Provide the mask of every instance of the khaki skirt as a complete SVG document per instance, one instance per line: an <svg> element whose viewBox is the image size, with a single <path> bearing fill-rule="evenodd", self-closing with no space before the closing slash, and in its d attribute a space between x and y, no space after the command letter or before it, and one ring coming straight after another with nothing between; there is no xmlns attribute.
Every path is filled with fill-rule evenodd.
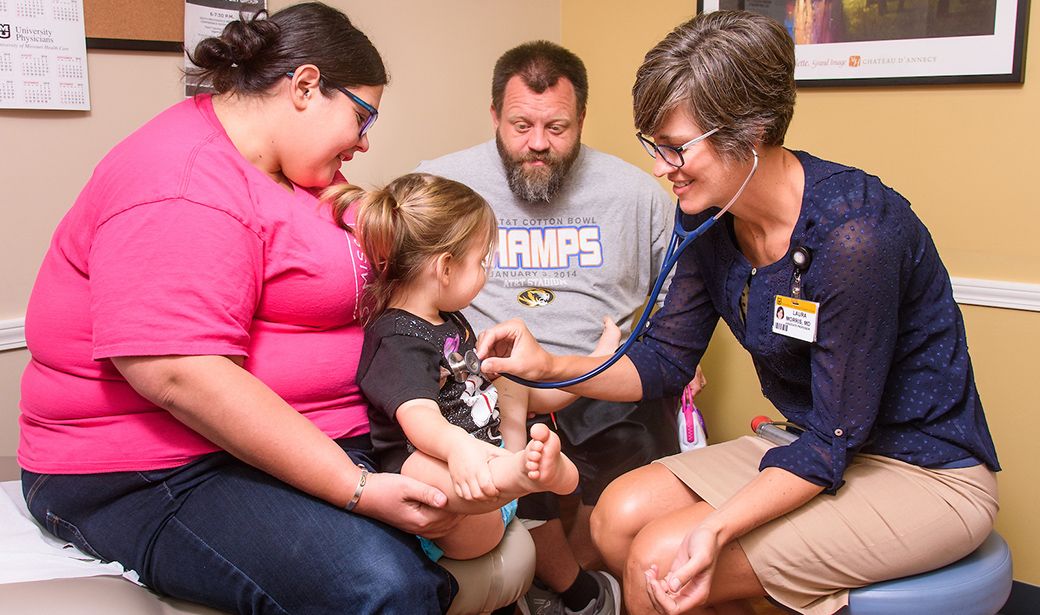
<svg viewBox="0 0 1040 615"><path fill-rule="evenodd" d="M998 507L995 474L984 465L960 469L927 469L878 455L855 455L845 472L845 483L834 496L821 494L802 507L768 523L738 539L768 596L803 614L830 615L848 604L848 589L940 568L967 555L980 545L990 533ZM749 436L658 460L705 501L718 508L758 474L759 461L772 444L759 437Z"/></svg>

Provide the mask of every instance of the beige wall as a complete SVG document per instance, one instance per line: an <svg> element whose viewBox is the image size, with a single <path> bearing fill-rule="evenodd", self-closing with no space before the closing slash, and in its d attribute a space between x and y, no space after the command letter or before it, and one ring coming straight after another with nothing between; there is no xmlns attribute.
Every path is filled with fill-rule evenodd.
<svg viewBox="0 0 1040 615"><path fill-rule="evenodd" d="M490 69L499 52L520 41L538 37L561 41L585 58L591 77L590 109L585 129L587 142L645 167L648 160L633 140L629 93L633 74L646 50L693 11L693 0L659 0L649 12L644 4L618 0L560 0L493 2L450 0L431 2L397 0L378 2L339 2L385 54L394 82L385 97L371 152L344 168L350 178L362 184L381 182L410 169L417 161L491 136L487 115ZM1040 136L1034 110L1040 108L1040 51L1031 52L1025 86L968 86L802 90L788 145L869 169L906 195L929 226L953 275L1040 283L1035 245L1027 235L1040 226L1037 183L1027 182L1035 156L1028 149ZM53 229L104 151L137 125L179 97L178 55L89 52L93 112L0 112L0 168L4 169L5 196L0 215L0 320L21 317L34 275ZM1032 489L1037 473L1029 453L1037 447L1029 423L1036 393L1027 384L1040 370L1040 313L970 307L963 309L977 377L1005 471L1000 474L1003 509L997 523L1015 552L1016 579L1040 584L1040 540L1030 526L1040 510ZM727 333L713 343L705 360L711 384L702 400L715 441L746 433L748 419L771 408L761 396L749 360ZM17 382L27 351L0 351L0 455L13 454L17 439ZM1034 18L1031 35L1037 40L1039 21ZM289 4L272 0L272 9Z"/></svg>
<svg viewBox="0 0 1040 615"><path fill-rule="evenodd" d="M438 0L434 2L414 0L323 0L347 13L381 51L391 75L391 83L381 103L379 124L372 131L372 149L343 168L349 180L362 185L385 182L412 169L421 160L473 145L493 136L489 115L491 73L495 60L507 49L530 39L560 40L560 0L514 0L491 2L479 0ZM284 0L268 0L273 10L295 3Z"/></svg>
<svg viewBox="0 0 1040 615"><path fill-rule="evenodd" d="M391 74L391 84L382 101L380 120L371 134L372 149L343 168L350 179L362 184L381 183L413 168L419 161L490 138L490 74L495 59L509 47L534 37L560 41L560 0L511 0L507 2L483 2L479 0L440 0L434 3L409 0L354 1L331 0L327 3L346 11L379 48ZM41 258L54 228L103 154L140 124L181 97L180 54L89 51L88 64L93 111L88 112L0 110L0 166L6 179L0 231L0 279L4 280L0 303L0 320L21 317ZM273 11L293 3L282 0L270 0Z"/></svg>
<svg viewBox="0 0 1040 615"><path fill-rule="evenodd" d="M910 86L879 88L801 89L787 145L869 170L908 197L932 233L952 276L1040 283L1035 232L1040 226L1040 184L1029 181L1037 158L1032 148L1040 136L1036 112L1040 107L1040 45L1030 46L1025 85ZM975 372L1004 471L999 474L1002 509L996 523L1013 548L1016 579L1040 584L1040 538L1034 528L1040 505L1035 495L1037 434L1030 428L1037 395L1031 384L1040 372L1040 313L965 306L963 310ZM643 5L622 0L567 0L563 5L563 43L583 57L590 71L591 97L584 141L648 169L650 160L633 139L630 90L634 74L645 52L669 31L694 13L694 1L655 1L652 12ZM707 414L711 440L718 441L749 433L748 421L757 414L779 415L761 395L750 359L722 325L704 361L710 384L700 401ZM1040 39L1040 19L1033 19L1029 34L1034 43Z"/></svg>

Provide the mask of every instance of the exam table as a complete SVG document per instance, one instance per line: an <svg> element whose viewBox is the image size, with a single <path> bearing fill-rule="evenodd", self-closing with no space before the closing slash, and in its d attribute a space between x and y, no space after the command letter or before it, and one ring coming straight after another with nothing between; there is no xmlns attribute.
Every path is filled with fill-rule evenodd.
<svg viewBox="0 0 1040 615"><path fill-rule="evenodd" d="M35 615L221 615L221 611L188 602L160 596L131 580L133 573L123 571L119 564L100 562L49 535L28 515L20 490L20 471L13 457L0 457L0 523L0 613ZM480 558L467 561L441 560L442 564L459 580L460 591L448 613L486 613L516 601L529 587L534 575L534 544L526 529L517 521L508 526L502 543L492 552Z"/></svg>

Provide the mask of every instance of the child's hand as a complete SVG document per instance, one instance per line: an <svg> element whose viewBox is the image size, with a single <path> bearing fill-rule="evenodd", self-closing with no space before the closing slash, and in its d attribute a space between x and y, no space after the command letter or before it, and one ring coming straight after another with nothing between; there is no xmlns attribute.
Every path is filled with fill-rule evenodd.
<svg viewBox="0 0 1040 615"><path fill-rule="evenodd" d="M620 344L621 331L615 323L607 316L603 316L603 330L596 346L590 354L590 356L605 356L612 355Z"/></svg>
<svg viewBox="0 0 1040 615"><path fill-rule="evenodd" d="M448 457L447 462L454 489L457 496L467 501L485 501L496 497L500 494L492 479L488 463L492 458L510 454L504 449L468 436L463 444L454 448Z"/></svg>

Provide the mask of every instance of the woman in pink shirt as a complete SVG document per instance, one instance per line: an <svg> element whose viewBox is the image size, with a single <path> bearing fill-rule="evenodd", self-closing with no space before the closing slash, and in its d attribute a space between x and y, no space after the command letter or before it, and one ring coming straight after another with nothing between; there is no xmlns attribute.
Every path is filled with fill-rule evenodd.
<svg viewBox="0 0 1040 615"><path fill-rule="evenodd" d="M320 3L291 6L266 18L232 22L219 37L202 41L192 54L200 76L214 83L216 94L195 96L167 109L121 142L102 161L55 233L33 290L25 323L32 360L22 379L20 459L26 500L33 515L53 533L102 559L120 562L159 592L238 612L443 612L455 590L451 576L423 557L411 533L437 537L454 523L441 492L396 473L372 473L366 404L354 380L363 336L358 312L366 265L357 242L340 229L316 193L342 178L339 165L370 146L366 132L374 122L387 75L377 49L344 15Z"/></svg>

